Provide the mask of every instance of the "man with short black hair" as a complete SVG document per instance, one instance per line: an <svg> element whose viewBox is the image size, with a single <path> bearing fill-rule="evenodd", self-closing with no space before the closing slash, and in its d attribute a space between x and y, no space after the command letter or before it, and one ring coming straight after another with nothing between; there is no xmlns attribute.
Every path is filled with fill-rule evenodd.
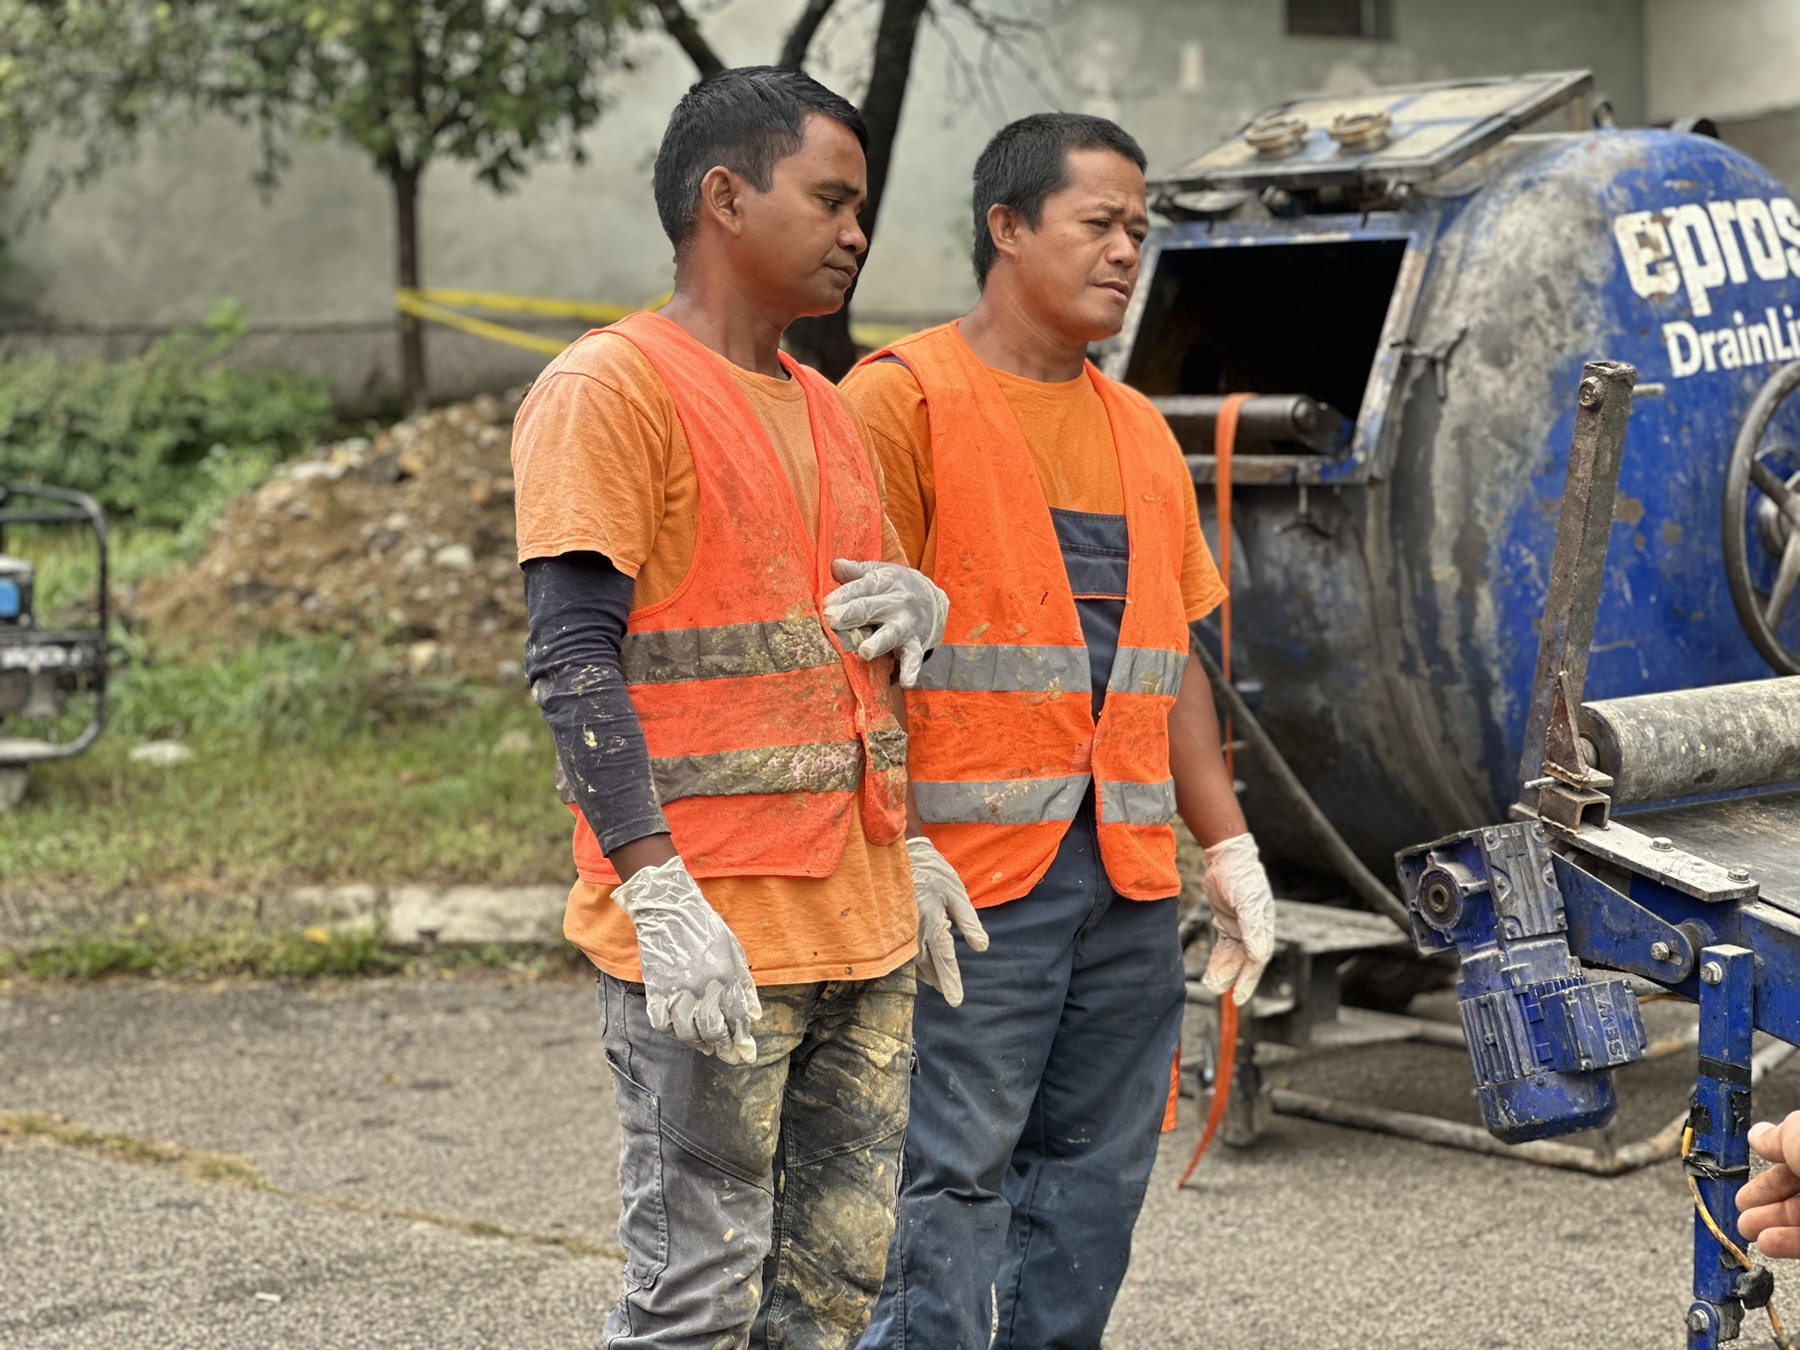
<svg viewBox="0 0 1800 1350"><path fill-rule="evenodd" d="M1209 683L1190 654L1190 627L1225 595L1199 526L1194 490L1179 447L1153 405L1085 362L1088 346L1120 332L1147 228L1142 150L1113 122L1068 113L1016 121L996 135L975 167L975 269L983 294L965 319L894 343L856 368L843 388L870 428L886 471L890 517L910 560L950 595L950 630L906 695L912 791L925 831L966 882L993 945L960 955L965 1000L953 1023L942 1000L922 993L914 1011L917 1061L899 1221L865 1350L980 1350L990 1344L1010 1350L1097 1350L1124 1272L1169 1093L1184 995L1173 816L1178 813L1204 846L1216 938L1207 986L1245 1003L1273 949L1272 897L1223 763Z"/></svg>
<svg viewBox="0 0 1800 1350"><path fill-rule="evenodd" d="M945 624L944 594L908 565L883 517L880 468L837 389L778 350L788 323L840 307L867 243L856 221L865 188L864 125L851 105L797 71L732 69L695 85L675 108L655 164L655 202L677 255L673 300L580 339L547 367L519 411L513 445L519 542L530 622L526 671L553 737L577 832L565 932L598 966L603 1040L620 1113L624 1294L604 1325L606 1347L849 1347L862 1330L885 1267L907 1102L914 973L956 992L951 924L984 943L962 885L925 838L906 839L905 736L890 706L890 668L908 685Z"/></svg>

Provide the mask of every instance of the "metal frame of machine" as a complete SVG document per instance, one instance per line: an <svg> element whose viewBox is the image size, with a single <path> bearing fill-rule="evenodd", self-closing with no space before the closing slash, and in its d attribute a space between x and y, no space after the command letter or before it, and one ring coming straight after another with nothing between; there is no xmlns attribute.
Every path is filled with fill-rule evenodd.
<svg viewBox="0 0 1800 1350"><path fill-rule="evenodd" d="M1160 229L1147 241L1139 269L1145 277L1154 277L1161 254L1218 248L1312 247L1323 243L1388 240L1405 243L1405 250L1369 374L1362 406L1346 438L1331 445L1327 453L1245 455L1235 459L1234 482L1244 485L1342 485L1366 482L1380 474L1394 410L1392 396L1409 360L1429 354L1416 352L1409 338L1438 226L1436 219L1374 211L1352 216L1310 218L1311 231L1301 237L1277 222L1236 222L1229 234L1216 230L1213 222L1189 222ZM1157 288L1140 285L1129 304L1116 350L1106 360L1107 375L1123 381L1130 353ZM1184 423L1216 400L1177 395L1151 395L1151 401L1180 436ZM1195 483L1211 483L1215 477L1214 455L1190 453L1185 456Z"/></svg>
<svg viewBox="0 0 1800 1350"><path fill-rule="evenodd" d="M1635 374L1630 366L1592 362L1584 375L1548 593L1520 789L1511 821L1461 833L1401 852L1397 863L1419 950L1458 952L1460 1007L1485 1122L1496 1138L1517 1143L1603 1125L1614 1112L1611 1070L1644 1057L1645 1036L1632 984L1613 975L1588 976L1584 964L1629 975L1699 1006L1698 1078L1681 1148L1695 1197L1693 1299L1685 1319L1689 1350L1710 1350L1738 1336L1746 1309L1767 1305L1774 1281L1747 1258L1736 1224L1735 1194L1749 1175L1751 1092L1757 1074L1756 1031L1800 1044L1800 870L1789 861L1800 805L1785 756L1768 752L1769 720L1800 706L1800 676L1584 705L1582 698ZM1611 747L1609 774L1594 736L1604 724L1628 743ZM1627 817L1611 814L1615 799L1667 802ZM1732 767L1773 764L1773 781L1756 785ZM1617 705L1637 704L1636 731Z"/></svg>
<svg viewBox="0 0 1800 1350"><path fill-rule="evenodd" d="M1447 163L1461 163L1573 101L1592 87L1591 71L1574 70L1519 76L1499 87L1494 80L1464 78L1360 93L1309 96L1268 107L1236 132L1161 177L1158 184L1172 190L1277 187L1290 191L1371 188L1388 193L1440 176Z"/></svg>
<svg viewBox="0 0 1800 1350"><path fill-rule="evenodd" d="M84 729L72 739L59 742L5 735L0 720L0 805L7 805L23 792L25 775L33 764L71 758L87 750L103 732L107 721L108 537L106 516L96 501L81 492L35 484L0 484L0 557L4 552L9 526L79 526L91 532L96 546L97 580L94 628L46 629L35 626L28 587L20 592L17 615L0 621L0 681L18 685L21 696L10 710L0 703L0 713L54 716L57 693L79 682L95 699L94 711ZM32 574L20 559L16 561L27 578Z"/></svg>

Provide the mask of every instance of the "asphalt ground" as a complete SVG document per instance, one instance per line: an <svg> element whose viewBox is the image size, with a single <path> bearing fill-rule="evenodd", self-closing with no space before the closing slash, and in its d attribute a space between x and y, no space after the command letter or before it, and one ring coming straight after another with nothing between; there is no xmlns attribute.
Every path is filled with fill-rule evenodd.
<svg viewBox="0 0 1800 1350"><path fill-rule="evenodd" d="M0 994L0 1347L84 1349L591 1347L618 1285L616 1125L587 982L458 978L302 986L16 986ZM1107 1350L1212 1348L1680 1347L1692 1219L1679 1167L1668 1163L1618 1179L1596 1179L1283 1117L1249 1150L1214 1149L1184 1192L1172 1186L1197 1137L1199 1104L1184 1101L1180 1131L1165 1137ZM1473 1121L1465 1057L1451 1048L1387 1045L1332 1051L1275 1067L1273 1075L1297 1089ZM1693 1069L1687 1056L1621 1074L1621 1136L1646 1135L1681 1109ZM1758 1089L1759 1114L1800 1107L1800 1056ZM1780 1297L1800 1318L1800 1270L1780 1270ZM1664 1030L1691 1012L1663 1005L1647 1010ZM1767 1342L1766 1325L1753 1313L1745 1343Z"/></svg>

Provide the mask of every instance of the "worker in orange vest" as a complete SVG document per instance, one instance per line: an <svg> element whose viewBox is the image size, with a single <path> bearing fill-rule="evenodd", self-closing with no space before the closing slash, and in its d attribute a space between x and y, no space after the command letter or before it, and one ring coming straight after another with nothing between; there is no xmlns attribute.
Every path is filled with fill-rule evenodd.
<svg viewBox="0 0 1800 1350"><path fill-rule="evenodd" d="M990 1345L1020 1350L1097 1348L1126 1266L1168 1096L1185 991L1177 924L1176 813L1204 845L1215 940L1207 987L1245 1003L1273 950L1273 898L1224 765L1209 683L1190 653L1190 625L1218 606L1225 592L1200 529L1193 486L1178 444L1150 402L1087 364L1087 347L1121 331L1147 229L1142 150L1120 127L1094 116L1047 113L1006 126L983 152L973 175L979 303L964 319L899 341L860 364L843 387L868 424L887 473L889 512L909 558L949 594L950 627L906 698L913 794L925 831L965 881L993 945L960 955L965 1001L953 1021L944 1000L922 993L915 1011L916 1075L899 1221L865 1350L973 1350Z"/></svg>
<svg viewBox="0 0 1800 1350"><path fill-rule="evenodd" d="M958 998L951 923L978 947L986 943L961 883L924 837L905 841L905 735L892 709L890 669L909 685L946 622L944 593L908 565L883 516L881 468L838 390L778 349L790 321L840 308L867 243L856 221L865 186L864 125L851 105L797 71L730 70L696 84L675 108L654 164L656 207L677 254L672 302L581 338L546 368L519 411L513 444L519 543L530 620L526 672L552 734L575 823L576 871L564 931L598 966L603 1041L620 1115L624 1292L602 1331L606 1347L852 1346L863 1328L886 1266L906 1113L915 971Z"/></svg>

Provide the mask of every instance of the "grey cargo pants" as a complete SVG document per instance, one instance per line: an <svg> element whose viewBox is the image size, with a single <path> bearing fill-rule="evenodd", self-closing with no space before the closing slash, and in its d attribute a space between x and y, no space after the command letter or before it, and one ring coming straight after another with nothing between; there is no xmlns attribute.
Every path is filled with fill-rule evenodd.
<svg viewBox="0 0 1800 1350"><path fill-rule="evenodd" d="M606 1350L848 1350L860 1337L883 1277L893 1227L909 1089L914 974L911 963L877 980L761 987L762 1016L753 1026L759 1053L753 1066L730 1065L693 1051L648 1025L642 986L600 976L602 1036L621 1119L621 1239L627 1255L623 1295L606 1320L602 1343Z"/></svg>

